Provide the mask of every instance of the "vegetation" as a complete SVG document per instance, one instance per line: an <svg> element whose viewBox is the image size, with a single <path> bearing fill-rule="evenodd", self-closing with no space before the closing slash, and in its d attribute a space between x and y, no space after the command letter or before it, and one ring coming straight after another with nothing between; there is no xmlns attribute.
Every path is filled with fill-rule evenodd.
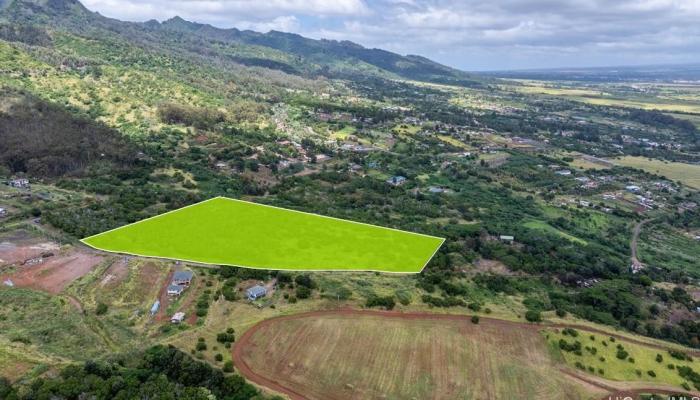
<svg viewBox="0 0 700 400"><path fill-rule="evenodd" d="M0 206L7 214L2 217L2 280L13 278L16 287L0 287L0 373L24 391L36 378L48 379L68 364L95 361L118 371L135 365L114 365L109 356L166 342L227 373L234 370L229 349L236 338L261 319L318 309L346 307L429 311L476 316L479 324L466 323L474 335L489 333L484 315L544 324L574 320L700 348L700 323L697 319L700 242L700 200L693 169L700 161L697 78L677 77L684 85L642 75L559 74L553 71L522 82L462 73L418 57L404 57L343 42L310 40L277 32L265 34L218 29L181 20L135 24L108 19L90 12L73 0L31 1L11 0L0 10ZM173 263L92 252L98 260L82 275L61 281L51 272L19 280L26 271L41 271L59 258L72 272L84 249L74 244L81 239L220 196L443 238L445 242L421 272L412 275L251 270L229 266L198 272L204 279L152 316L149 312L165 284ZM697 360L585 333L551 334L551 349L570 365L607 379L668 383L691 391L697 381ZM294 259L293 269L309 269L320 254L345 268L379 259L383 265L364 265L365 269L418 271L438 246L374 240L369 253L352 230L329 231L324 223L315 235L331 244L322 254L292 226L280 241L266 228L247 246L262 268L267 262ZM495 397L514 382L558 388L561 383L549 370L522 370L523 359L514 364L501 349L539 348L530 336L518 336L498 349L498 386L486 397ZM197 222L178 232L190 242L222 252L213 262L227 263L232 244L213 239ZM436 381L410 376L411 388L380 389L401 398L422 398ZM392 331L396 340L417 337L424 346L444 345L423 340L423 326L401 326ZM270 288L269 295L249 305L244 290L262 282ZM359 387L385 384L360 375L341 383ZM168 323L175 310L187 313L183 324ZM491 387L488 376L461 387ZM379 324L368 324L363 336L386 330ZM576 390L552 391L561 398L577 398ZM436 331L461 345L464 338ZM352 374L365 370L346 363ZM162 229L146 238L164 238ZM40 286L53 278L61 285ZM220 213L209 218L219 226Z"/></svg>
<svg viewBox="0 0 700 400"><path fill-rule="evenodd" d="M88 361L80 365L74 365L64 368L57 377L38 380L29 387L19 390L11 386L9 382L0 380L0 393L3 399L12 400L47 398L79 399L88 396L95 399L118 399L159 397L166 393L170 396L185 399L209 399L213 396L218 399L265 399L255 387L247 383L238 375L227 375L203 362L196 361L173 347L157 346L132 357L123 357L112 361L102 362Z"/></svg>

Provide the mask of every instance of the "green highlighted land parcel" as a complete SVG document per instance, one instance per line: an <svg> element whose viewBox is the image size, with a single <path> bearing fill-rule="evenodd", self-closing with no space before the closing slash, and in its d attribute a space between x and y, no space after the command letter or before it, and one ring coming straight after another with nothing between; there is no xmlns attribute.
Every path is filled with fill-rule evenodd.
<svg viewBox="0 0 700 400"><path fill-rule="evenodd" d="M83 243L100 250L140 256L172 259L199 263L279 270L340 270L419 273L440 247L444 239L413 233L226 198L219 197L84 239Z"/></svg>

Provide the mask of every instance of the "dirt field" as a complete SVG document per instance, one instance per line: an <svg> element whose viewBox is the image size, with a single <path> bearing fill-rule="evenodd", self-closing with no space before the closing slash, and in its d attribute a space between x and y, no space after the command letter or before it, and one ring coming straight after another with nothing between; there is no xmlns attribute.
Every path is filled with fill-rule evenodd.
<svg viewBox="0 0 700 400"><path fill-rule="evenodd" d="M252 381L285 393L294 399L505 399L509 398L556 399L581 399L602 397L605 391L582 381L572 379L558 369L562 366L551 357L550 350L536 329L507 329L493 319L474 325L466 318L443 318L393 313L382 314L359 312L341 313L327 312L285 317L265 321L245 333L235 345L233 357L241 373Z"/></svg>
<svg viewBox="0 0 700 400"><path fill-rule="evenodd" d="M36 263L29 263L17 266L10 272L0 272L0 281L4 281L10 279L15 286L40 290L56 294L62 292L70 283L86 274L105 259L102 256L84 253L76 250L73 250L63 255L57 255L50 257L37 259ZM22 247L22 251L27 250Z"/></svg>
<svg viewBox="0 0 700 400"><path fill-rule="evenodd" d="M60 248L56 243L40 239L35 237L30 233L24 230L18 230L7 233L3 233L0 237L0 266L23 263L24 261L38 257L43 253L48 252L55 252Z"/></svg>

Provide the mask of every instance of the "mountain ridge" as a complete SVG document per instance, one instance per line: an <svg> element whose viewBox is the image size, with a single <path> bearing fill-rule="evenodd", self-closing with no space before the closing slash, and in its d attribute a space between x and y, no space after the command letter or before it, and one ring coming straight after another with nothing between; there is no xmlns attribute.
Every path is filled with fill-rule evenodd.
<svg viewBox="0 0 700 400"><path fill-rule="evenodd" d="M272 59L268 57L228 56L230 60L245 65L275 69L294 74L321 75L335 77L374 75L384 78L395 78L465 86L480 85L481 79L473 75L417 55L402 55L381 49L369 48L347 40L311 39L295 33L280 32L274 30L264 33L234 28L218 28L208 24L189 21L177 16L161 22L154 20L139 22L127 22L103 16L86 8L77 0L0 0L0 21L30 25L39 24L47 25L55 29L90 36L96 33L120 34L130 40L143 42L152 41L154 46L173 40L169 35L176 33L180 35L177 40L212 46L217 42L238 46L256 46L260 48L269 48L286 54L291 60ZM209 47L208 52L217 52Z"/></svg>

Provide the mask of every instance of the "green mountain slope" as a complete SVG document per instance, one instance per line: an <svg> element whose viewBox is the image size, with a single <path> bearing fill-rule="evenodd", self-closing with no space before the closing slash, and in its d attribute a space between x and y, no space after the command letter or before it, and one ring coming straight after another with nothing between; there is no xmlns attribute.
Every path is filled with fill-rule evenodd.
<svg viewBox="0 0 700 400"><path fill-rule="evenodd" d="M313 40L299 35L274 31L263 33L233 29L221 29L208 25L189 22L177 17L162 23L151 21L140 23L124 22L104 17L97 13L90 12L76 0L5 0L0 12L0 21L24 25L42 24L56 30L92 37L117 36L142 46L161 49L168 48L174 51L199 54L208 58L219 59L248 66L258 66L304 76L325 76L333 78L354 78L368 75L385 78L399 78L467 86L478 85L479 79L467 73L442 65L420 56L403 56L380 49L369 49L349 41Z"/></svg>

